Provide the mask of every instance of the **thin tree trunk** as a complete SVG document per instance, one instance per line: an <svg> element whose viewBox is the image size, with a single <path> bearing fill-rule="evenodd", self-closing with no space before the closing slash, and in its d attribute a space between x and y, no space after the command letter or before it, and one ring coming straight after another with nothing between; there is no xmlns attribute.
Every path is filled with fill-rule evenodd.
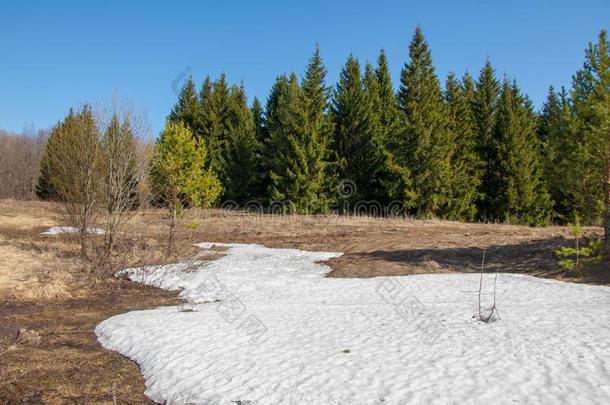
<svg viewBox="0 0 610 405"><path fill-rule="evenodd" d="M603 181L604 202L603 213L604 241L604 248L603 250L606 257L610 257L610 142L607 142L605 149L606 153L602 155L603 161L603 168L604 172Z"/></svg>
<svg viewBox="0 0 610 405"><path fill-rule="evenodd" d="M175 203L172 208L172 215L171 219L169 236L167 254L169 256L172 254L174 242L174 237L176 225L177 209Z"/></svg>

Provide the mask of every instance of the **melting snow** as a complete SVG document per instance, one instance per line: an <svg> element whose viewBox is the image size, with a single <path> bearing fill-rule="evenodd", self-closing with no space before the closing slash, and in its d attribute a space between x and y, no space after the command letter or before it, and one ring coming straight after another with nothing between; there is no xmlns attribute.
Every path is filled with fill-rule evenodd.
<svg viewBox="0 0 610 405"><path fill-rule="evenodd" d="M101 344L138 362L146 382L146 395L157 402L209 404L307 404L504 403L610 403L610 288L569 283L501 273L497 283L499 321L485 325L477 319L478 274L433 274L365 279L339 279L323 277L330 269L319 262L341 255L336 253L267 248L259 245L228 244L226 254L218 260L125 270L131 279L167 289L182 289L183 305L131 312L110 318L98 325L95 331ZM206 250L215 244L207 243L198 245Z"/></svg>
<svg viewBox="0 0 610 405"><path fill-rule="evenodd" d="M76 227L64 227L56 226L50 228L46 231L41 233L41 235L56 235L66 233L78 233L79 231ZM105 234L105 230L98 228L89 228L88 233L99 235Z"/></svg>

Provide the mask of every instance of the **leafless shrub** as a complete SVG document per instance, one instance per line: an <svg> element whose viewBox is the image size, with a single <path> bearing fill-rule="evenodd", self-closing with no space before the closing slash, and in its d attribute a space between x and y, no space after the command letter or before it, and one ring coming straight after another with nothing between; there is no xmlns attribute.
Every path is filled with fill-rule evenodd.
<svg viewBox="0 0 610 405"><path fill-rule="evenodd" d="M25 130L23 134L12 134L0 129L0 198L7 198L19 200L30 200L35 198L35 189L39 173L40 160L48 138L49 130L41 130L35 131L32 127Z"/></svg>

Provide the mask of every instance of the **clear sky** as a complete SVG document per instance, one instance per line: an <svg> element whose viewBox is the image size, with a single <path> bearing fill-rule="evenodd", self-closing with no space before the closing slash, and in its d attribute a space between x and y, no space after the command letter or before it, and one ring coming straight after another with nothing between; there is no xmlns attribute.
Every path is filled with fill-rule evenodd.
<svg viewBox="0 0 610 405"><path fill-rule="evenodd" d="M300 75L317 42L327 67L329 83L334 85L341 67L350 52L362 60L375 61L381 47L386 49L396 88L400 70L408 57L408 46L415 27L421 25L431 47L437 71L442 80L449 71L477 73L488 56L501 76L505 74L515 78L537 107L543 102L549 85L569 86L572 74L581 66L587 43L596 39L601 28L610 29L610 0L530 0L376 1L288 1L151 1L36 1L0 0L0 128L20 133L25 125L40 128L50 127L63 117L71 106L84 102L110 103L114 95L132 101L138 109L148 115L154 136L158 133L176 97L174 89L185 73L191 73L199 85L206 73L214 77L224 72L230 82L243 81L250 98L257 96L264 102L275 77L281 73L295 71Z"/></svg>

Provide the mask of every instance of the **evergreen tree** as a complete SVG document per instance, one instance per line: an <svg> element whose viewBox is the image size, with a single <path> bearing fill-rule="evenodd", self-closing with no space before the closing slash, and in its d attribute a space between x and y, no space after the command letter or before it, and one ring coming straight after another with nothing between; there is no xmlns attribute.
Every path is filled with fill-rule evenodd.
<svg viewBox="0 0 610 405"><path fill-rule="evenodd" d="M265 115L260 101L255 96L251 109L256 141L258 149L256 153L255 183L252 197L259 200L264 200L266 196L266 191L268 184L266 180L266 171L264 159L264 146L267 141L268 133L265 123Z"/></svg>
<svg viewBox="0 0 610 405"><path fill-rule="evenodd" d="M251 113L253 118L253 123L255 130L256 138L260 145L264 143L266 136L264 124L264 115L263 108L258 98L256 96L253 101L251 109Z"/></svg>
<svg viewBox="0 0 610 405"><path fill-rule="evenodd" d="M380 183L379 174L383 166L383 154L381 150L377 133L379 125L373 110L375 100L367 96L361 78L359 63L357 59L350 55L341 73L334 96L332 113L335 129L335 137L334 148L339 159L338 166L338 174L341 179L352 181L355 186L355 194L347 196L353 201L374 199L379 195ZM376 83L372 69L368 65L366 77L369 88ZM371 93L378 90L372 89Z"/></svg>
<svg viewBox="0 0 610 405"><path fill-rule="evenodd" d="M229 105L227 111L227 126L224 159L226 165L222 174L222 181L226 191L225 198L243 203L255 197L258 180L258 168L260 148L257 138L252 113L248 107L244 87L232 86L230 93Z"/></svg>
<svg viewBox="0 0 610 405"><path fill-rule="evenodd" d="M182 88L177 102L172 109L168 118L173 123L183 122L191 131L196 136L201 136L201 130L199 121L200 115L200 103L195 84L191 76L189 77Z"/></svg>
<svg viewBox="0 0 610 405"><path fill-rule="evenodd" d="M204 138L208 147L208 167L218 175L222 177L226 169L226 163L224 153L226 149L226 143L231 131L231 126L229 108L231 102L230 97L230 88L223 73L212 85L212 90L202 106L202 110L204 133Z"/></svg>
<svg viewBox="0 0 610 405"><path fill-rule="evenodd" d="M53 166L60 161L51 158L52 157L49 152L57 149L62 141L61 139L67 127L70 127L75 119L75 114L71 108L68 115L52 129L43 154L40 165L40 172L37 185L36 186L36 194L39 199L46 200L53 200L58 198L57 190L53 187L51 177L52 179L53 173L59 172L58 168Z"/></svg>
<svg viewBox="0 0 610 405"><path fill-rule="evenodd" d="M155 152L152 160L150 176L153 190L169 209L171 213L171 220L168 251L172 250L177 215L184 206L207 207L212 206L222 192L221 183L212 171L203 168L207 153L205 143L195 138L189 128L181 122L173 123L169 119L155 147Z"/></svg>
<svg viewBox="0 0 610 405"><path fill-rule="evenodd" d="M286 139L288 128L292 126L293 116L287 107L289 100L291 105L295 104L298 83L295 75L288 76L284 75L280 75L276 79L272 87L266 103L265 111L263 118L264 138L262 144L262 154L261 159L262 175L261 184L267 199L271 201L275 189L271 177L272 173L279 173L281 161L278 149Z"/></svg>
<svg viewBox="0 0 610 405"><path fill-rule="evenodd" d="M449 117L450 129L454 139L455 147L451 161L452 173L451 193L447 213L449 219L473 221L476 215L476 202L481 181L481 163L476 148L476 142L477 128L473 108L475 93L475 84L470 74L465 74L460 84L455 75L451 74L447 77L445 96Z"/></svg>
<svg viewBox="0 0 610 405"><path fill-rule="evenodd" d="M575 129L576 143L578 147L573 163L580 177L580 182L576 186L578 200L582 205L582 210L590 217L600 218L605 230L605 249L609 252L610 240L610 44L607 37L607 33L604 29L600 33L596 44L590 43L586 52L584 65L576 74L573 79L572 97L574 104L576 119Z"/></svg>
<svg viewBox="0 0 610 405"><path fill-rule="evenodd" d="M375 75L377 80L378 96L379 102L376 108L376 112L379 117L379 121L381 128L381 139L386 146L395 144L396 138L400 124L399 115L399 111L397 107L397 102L392 83L387 58L383 49L381 50L377 62L377 66L375 70Z"/></svg>
<svg viewBox="0 0 610 405"><path fill-rule="evenodd" d="M408 167L411 171L411 183L405 192L405 205L421 216L442 215L449 202L448 197L451 187L451 172L450 161L454 148L448 127L447 116L441 90L432 61L432 56L421 29L417 27L409 48L410 60L401 71L401 83L398 95L398 104L403 113L403 134L398 144L399 150L397 158L399 164Z"/></svg>
<svg viewBox="0 0 610 405"><path fill-rule="evenodd" d="M329 151L333 127L327 113L329 105L329 89L325 84L325 69L317 46L314 54L310 60L301 87L293 74L287 82L281 78L277 90L282 92L271 96L270 103L277 103L268 112L273 115L277 115L275 122L271 122L269 127L270 145L275 154L270 165L270 196L273 200L288 201L293 211L300 212L323 212L329 209L329 191L333 183L329 171ZM278 122L284 124L277 127Z"/></svg>
<svg viewBox="0 0 610 405"><path fill-rule="evenodd" d="M518 87L515 83L511 84L505 79L502 86L497 112L494 139L498 159L496 163L497 171L493 184L497 185L493 198L489 200L497 213L494 218L503 221L533 225L544 225L548 223L550 203L549 197L542 179L542 169L540 161L540 148L536 131L536 118L529 100L520 94Z"/></svg>
<svg viewBox="0 0 610 405"><path fill-rule="evenodd" d="M483 164L483 172L480 196L478 207L479 219L488 220L496 214L492 201L494 195L498 186L493 183L495 177L497 158L497 152L494 148L496 144L494 140L496 112L500 88L499 83L495 76L495 72L489 60L487 60L479 75L476 85L474 108L475 116L477 123L478 132L477 136L478 152Z"/></svg>
<svg viewBox="0 0 610 405"><path fill-rule="evenodd" d="M578 150L578 146L575 141L573 125L575 121L572 107L570 104L567 92L562 88L561 93L556 93L553 87L551 86L540 116L538 133L541 141L545 183L553 203L552 219L565 223L570 222L578 208L578 195L573 192L580 176L577 170L578 164L575 154ZM586 215L582 217L589 219Z"/></svg>

